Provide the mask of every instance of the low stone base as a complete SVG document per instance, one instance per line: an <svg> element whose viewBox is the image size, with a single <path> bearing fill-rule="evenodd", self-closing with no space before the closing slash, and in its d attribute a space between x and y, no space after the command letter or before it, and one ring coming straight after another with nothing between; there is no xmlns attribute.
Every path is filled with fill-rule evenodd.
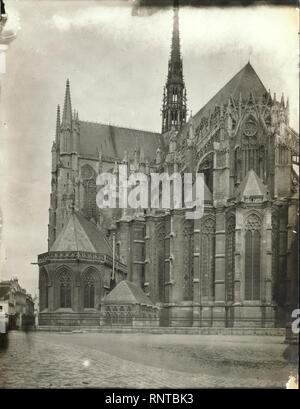
<svg viewBox="0 0 300 409"><path fill-rule="evenodd" d="M285 335L285 328L233 328L199 327L146 327L143 328L139 327L122 327L114 326L110 327L100 326L95 327L61 326L47 326L45 325L37 327L39 331L60 332L72 332L79 333L77 332L106 333L137 333L160 334L175 334L198 335L215 335L238 336L279 336L283 338Z"/></svg>
<svg viewBox="0 0 300 409"><path fill-rule="evenodd" d="M98 312L80 313L64 312L42 313L39 314L39 327L47 326L66 327L92 326L99 326L100 320L100 311Z"/></svg>
<svg viewBox="0 0 300 409"><path fill-rule="evenodd" d="M273 306L257 305L234 305L231 307L232 311L231 310L232 326L235 327L266 327L271 328L275 327L275 309Z"/></svg>
<svg viewBox="0 0 300 409"><path fill-rule="evenodd" d="M275 307L268 305L233 305L231 306L211 304L205 305L194 305L190 302L183 302L179 304L172 304L164 305L159 311L159 327L176 327L205 328L209 327L222 328L248 327L259 328L272 328L276 327ZM39 324L41 327L46 326L56 326L60 327L79 326L87 327L92 326L106 326L106 323L100 311L76 313L77 312L61 312L57 311L52 313L48 312L43 312L39 314ZM137 326L143 328L147 326L152 327L158 325L158 319L142 318L140 320L133 317L131 325L128 325L117 322L121 327L126 326Z"/></svg>

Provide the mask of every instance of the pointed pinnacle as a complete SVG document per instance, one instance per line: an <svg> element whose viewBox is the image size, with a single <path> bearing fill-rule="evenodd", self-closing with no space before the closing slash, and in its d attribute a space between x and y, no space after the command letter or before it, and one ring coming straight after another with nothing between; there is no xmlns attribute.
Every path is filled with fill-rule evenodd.
<svg viewBox="0 0 300 409"><path fill-rule="evenodd" d="M286 103L286 107L288 110L289 106L289 97L287 97Z"/></svg>
<svg viewBox="0 0 300 409"><path fill-rule="evenodd" d="M72 110L71 101L70 88L70 84L69 79L67 79L66 86L65 96L64 103L63 115L62 120L62 124L64 125L68 125L70 126L72 122Z"/></svg>
<svg viewBox="0 0 300 409"><path fill-rule="evenodd" d="M113 172L114 174L118 174L118 164L116 160L114 163Z"/></svg>
<svg viewBox="0 0 300 409"><path fill-rule="evenodd" d="M123 164L124 163L128 163L128 153L126 149L124 152Z"/></svg>
<svg viewBox="0 0 300 409"><path fill-rule="evenodd" d="M56 143L58 147L58 143L60 132L60 105L57 106L57 110L56 127Z"/></svg>
<svg viewBox="0 0 300 409"><path fill-rule="evenodd" d="M140 149L140 163L144 164L145 162L144 154L144 150L142 146Z"/></svg>
<svg viewBox="0 0 300 409"><path fill-rule="evenodd" d="M281 100L281 105L283 108L285 104L284 103L284 93L282 93Z"/></svg>

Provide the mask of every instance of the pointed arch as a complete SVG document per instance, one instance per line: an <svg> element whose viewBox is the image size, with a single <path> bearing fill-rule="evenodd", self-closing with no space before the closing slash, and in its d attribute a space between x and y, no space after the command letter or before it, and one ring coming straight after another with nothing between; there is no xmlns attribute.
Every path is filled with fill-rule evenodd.
<svg viewBox="0 0 300 409"><path fill-rule="evenodd" d="M184 257L185 263L184 261L183 282L183 300L188 301L193 300L193 277L194 273L193 269L194 253L194 242L193 229L193 225L192 221L185 220L183 224L183 233L184 247L183 249L184 253Z"/></svg>
<svg viewBox="0 0 300 409"><path fill-rule="evenodd" d="M234 287L235 265L235 226L236 224L235 215L232 214L227 217L225 229L225 275L226 301L233 302L234 300Z"/></svg>
<svg viewBox="0 0 300 409"><path fill-rule="evenodd" d="M87 272L85 275L83 280L84 286L83 291L84 289L84 308L95 308L95 280L96 282L95 276L93 272Z"/></svg>
<svg viewBox="0 0 300 409"><path fill-rule="evenodd" d="M247 216L245 227L245 300L260 300L261 278L261 231L262 223L260 217L256 213L252 213Z"/></svg>
<svg viewBox="0 0 300 409"><path fill-rule="evenodd" d="M81 177L83 185L84 192L83 193L83 212L85 216L89 219L93 218L96 222L98 220L99 214L96 203L96 196L97 192L96 183L96 173L90 165L86 164L81 167Z"/></svg>
<svg viewBox="0 0 300 409"><path fill-rule="evenodd" d="M57 270L56 275L56 283L58 308L72 308L73 300L73 287L72 272L68 267L64 266L62 266Z"/></svg>
<svg viewBox="0 0 300 409"><path fill-rule="evenodd" d="M272 217L271 221L272 225L272 295L273 299L276 303L280 304L280 291L281 291L279 279L279 217L278 212L274 211L273 210L271 218Z"/></svg>
<svg viewBox="0 0 300 409"><path fill-rule="evenodd" d="M155 259L158 265L158 275L157 284L158 288L153 289L155 294L159 293L158 294L158 300L161 302L165 302L165 245L165 236L166 234L165 225L163 222L156 225L155 230L156 243L155 248L156 256L155 254Z"/></svg>
<svg viewBox="0 0 300 409"><path fill-rule="evenodd" d="M97 287L100 288L100 283L99 274L97 270L93 267L89 267L83 271L82 275L82 279L83 301L83 308L96 308L96 291Z"/></svg>
<svg viewBox="0 0 300 409"><path fill-rule="evenodd" d="M201 258L200 265L201 279L201 283L202 297L208 299L214 299L214 281L215 259L215 219L212 217L205 217L201 222Z"/></svg>
<svg viewBox="0 0 300 409"><path fill-rule="evenodd" d="M48 303L49 303L48 295L49 277L47 270L43 267L40 269L39 276L39 305L40 311L42 311L48 309L49 307Z"/></svg>
<svg viewBox="0 0 300 409"><path fill-rule="evenodd" d="M197 172L199 173L203 173L204 175L204 180L207 186L212 193L213 191L213 165L214 151L210 150L202 156L198 162L197 167Z"/></svg>

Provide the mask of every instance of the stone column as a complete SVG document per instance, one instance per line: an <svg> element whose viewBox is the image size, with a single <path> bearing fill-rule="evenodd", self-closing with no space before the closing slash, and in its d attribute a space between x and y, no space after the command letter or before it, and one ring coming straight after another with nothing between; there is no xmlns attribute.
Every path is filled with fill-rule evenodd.
<svg viewBox="0 0 300 409"><path fill-rule="evenodd" d="M272 223L271 219L272 217L270 208L267 208L265 215L265 233L264 231L265 242L263 248L265 248L265 252L262 254L263 258L264 284L264 296L262 300L262 304L265 304L264 308L265 310L262 317L262 326L267 327L275 327L275 308L272 302Z"/></svg>
<svg viewBox="0 0 300 409"><path fill-rule="evenodd" d="M145 234L145 222L144 218L139 218L141 219L136 219L131 222L132 240L132 281L143 289L144 283L144 260L145 262L144 253L144 248L145 242L144 238Z"/></svg>
<svg viewBox="0 0 300 409"><path fill-rule="evenodd" d="M129 219L122 219L117 222L117 241L120 245L120 260L125 264L126 264L128 269L127 280L131 280L131 265L132 255L130 250L131 244L130 226L129 223L130 223Z"/></svg>
<svg viewBox="0 0 300 409"><path fill-rule="evenodd" d="M197 218L194 223L194 268L193 291L193 326L197 327L201 325L201 319L200 304L201 300L200 289L201 284L200 283L200 250L201 238L200 233L201 221Z"/></svg>
<svg viewBox="0 0 300 409"><path fill-rule="evenodd" d="M226 322L225 299L225 207L216 207L216 234L215 257L215 301L213 309L213 326L225 326Z"/></svg>
<svg viewBox="0 0 300 409"><path fill-rule="evenodd" d="M234 283L234 305L233 303L234 311L234 326L239 326L239 317L240 319L242 301L244 297L243 296L241 284L242 276L244 268L242 262L243 264L243 233L242 229L243 217L241 211L237 210L236 213L236 217L235 240L235 260Z"/></svg>
<svg viewBox="0 0 300 409"><path fill-rule="evenodd" d="M295 344L299 343L299 335L292 331L292 322L296 319L296 315L292 316L293 311L299 308L299 287L298 264L298 225L298 207L299 203L298 192L296 192L289 201L288 214L288 219L287 250L287 316L286 335L285 342L291 344Z"/></svg>

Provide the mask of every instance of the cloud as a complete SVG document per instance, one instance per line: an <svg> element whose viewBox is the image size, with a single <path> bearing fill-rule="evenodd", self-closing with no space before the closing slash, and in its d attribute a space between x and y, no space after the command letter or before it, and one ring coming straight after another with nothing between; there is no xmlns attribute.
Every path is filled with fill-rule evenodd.
<svg viewBox="0 0 300 409"><path fill-rule="evenodd" d="M80 8L70 13L64 12L52 16L48 22L59 30L64 32L69 30L72 28L82 28L102 29L103 26L107 25L116 24L121 29L128 26L131 16L130 8L120 7L94 6L96 7Z"/></svg>

